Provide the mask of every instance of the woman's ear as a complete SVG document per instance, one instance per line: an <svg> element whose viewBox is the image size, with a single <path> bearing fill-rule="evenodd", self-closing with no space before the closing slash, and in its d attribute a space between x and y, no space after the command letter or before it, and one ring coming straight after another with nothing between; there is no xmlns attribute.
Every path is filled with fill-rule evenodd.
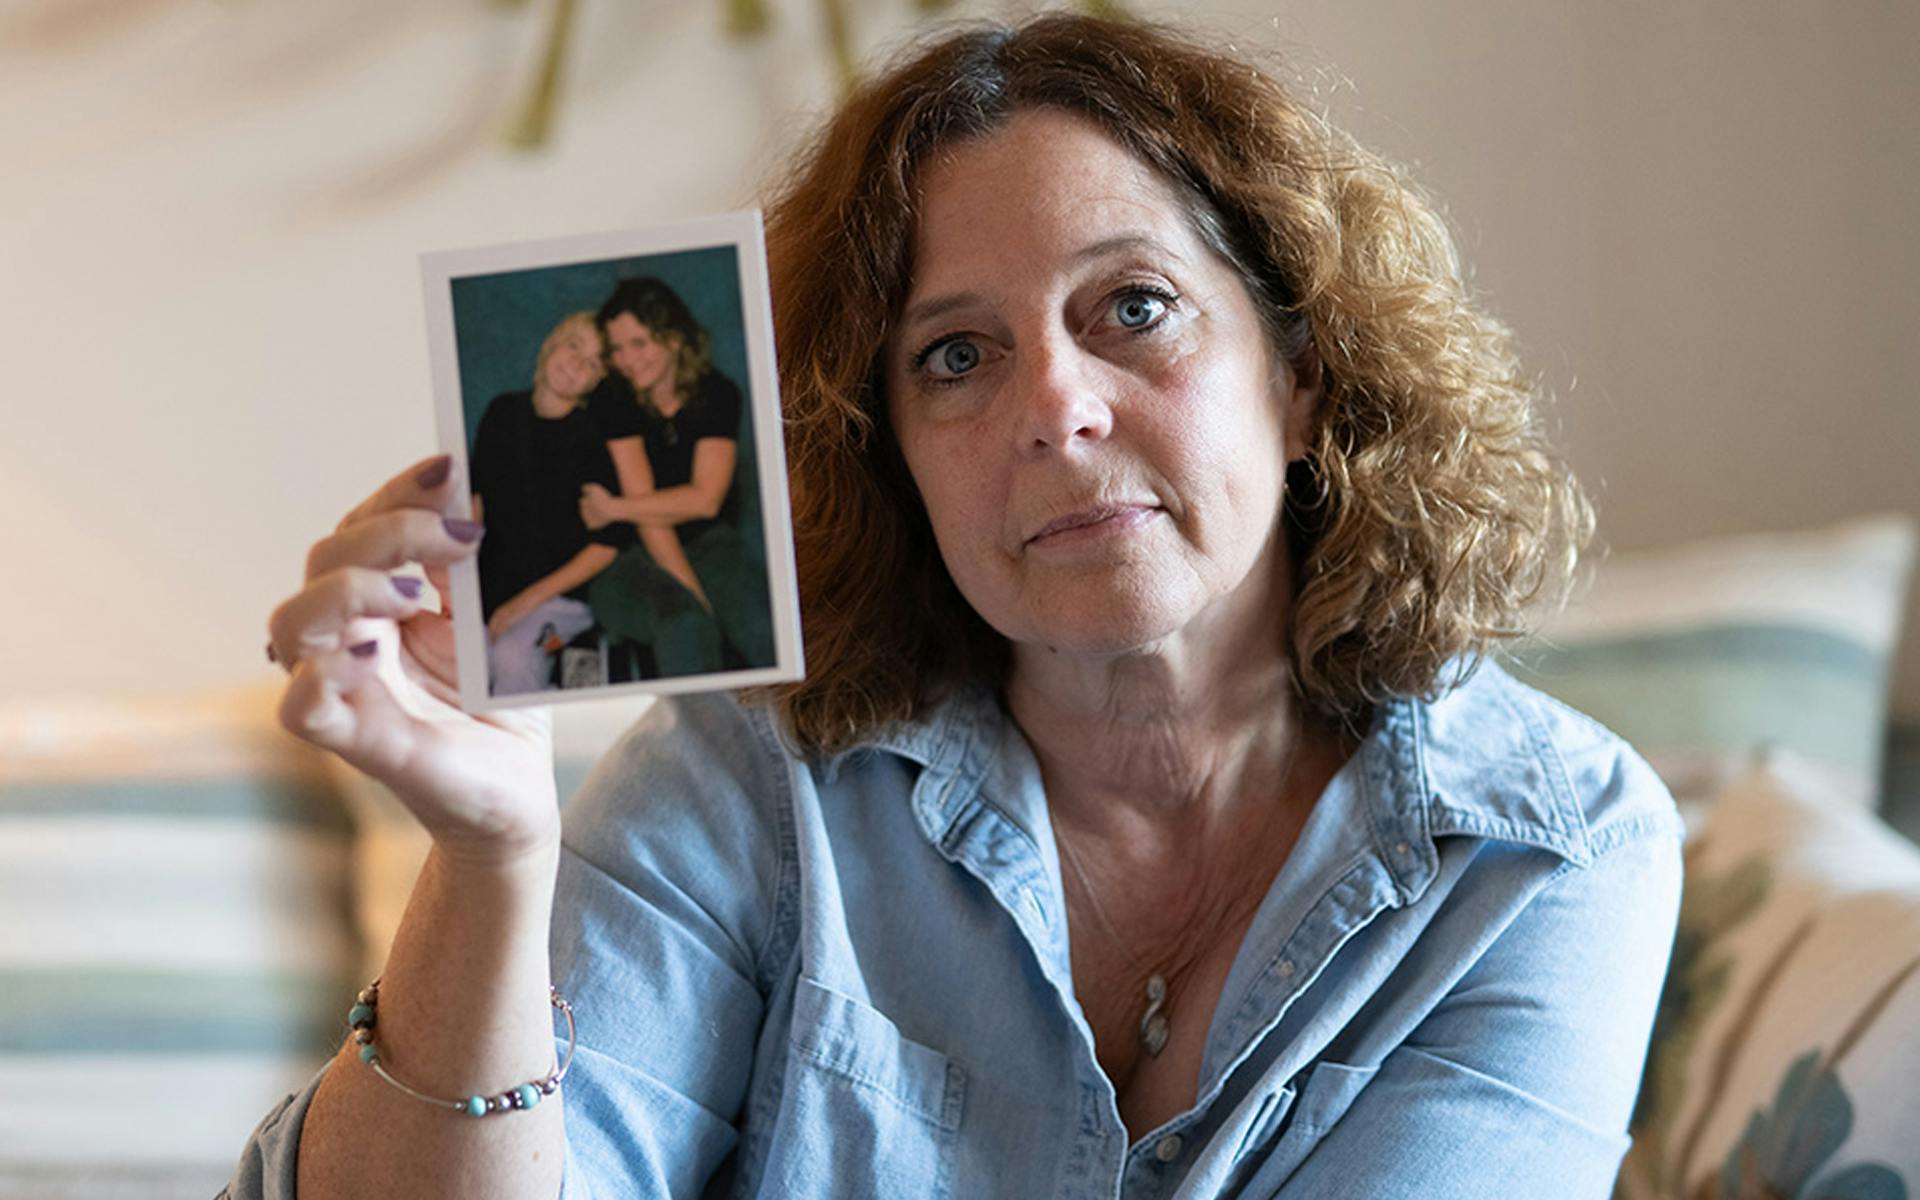
<svg viewBox="0 0 1920 1200"><path fill-rule="evenodd" d="M1320 414L1324 371L1318 356L1310 350L1300 357L1298 365L1288 364L1283 368L1280 379L1283 432L1286 462L1292 463L1305 457L1311 449Z"/></svg>

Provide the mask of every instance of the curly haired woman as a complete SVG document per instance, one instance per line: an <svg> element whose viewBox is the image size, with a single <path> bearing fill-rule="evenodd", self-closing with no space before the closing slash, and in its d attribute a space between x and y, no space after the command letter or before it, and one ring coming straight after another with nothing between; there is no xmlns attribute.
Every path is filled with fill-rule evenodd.
<svg viewBox="0 0 1920 1200"><path fill-rule="evenodd" d="M1510 680L1484 655L1562 589L1591 523L1585 500L1540 439L1535 397L1502 327L1472 306L1445 229L1415 188L1245 61L1151 26L1058 15L944 36L864 85L845 102L770 205L767 226L795 502L808 679L774 691L657 705L559 819L540 727L408 717L373 664L397 650L430 679L445 626L383 588L381 563L469 554L438 525L448 494L433 462L400 476L313 554L318 574L273 623L279 652L340 642L296 661L283 719L403 794L437 842L358 1045L273 1115L247 1150L233 1195L931 1197L1600 1197L1616 1171L1675 917L1681 864L1673 805L1644 763L1607 731ZM549 983L579 1012L579 1046L558 1089ZM390 1084L362 1055L430 1098L475 1094L483 1120L442 1111ZM528 1112L499 1090L531 1078L542 1101Z"/></svg>

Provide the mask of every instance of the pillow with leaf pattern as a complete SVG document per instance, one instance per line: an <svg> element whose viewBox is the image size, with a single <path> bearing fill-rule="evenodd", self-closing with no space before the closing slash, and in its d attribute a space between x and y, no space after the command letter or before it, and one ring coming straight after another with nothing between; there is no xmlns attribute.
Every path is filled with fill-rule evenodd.
<svg viewBox="0 0 1920 1200"><path fill-rule="evenodd" d="M1920 851L1866 812L1833 802L1830 773L1789 751L1764 754L1707 808L1687 844L1685 888L1672 962L1655 1023L1647 1072L1632 1123L1633 1143L1617 1185L1616 1200L1920 1200Z"/></svg>

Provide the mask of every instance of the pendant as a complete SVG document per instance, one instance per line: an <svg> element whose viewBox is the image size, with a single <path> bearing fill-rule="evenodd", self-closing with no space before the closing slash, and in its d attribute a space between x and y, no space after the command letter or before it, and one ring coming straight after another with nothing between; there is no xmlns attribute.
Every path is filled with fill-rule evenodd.
<svg viewBox="0 0 1920 1200"><path fill-rule="evenodd" d="M1156 973L1149 978L1146 985L1147 1006L1140 1021L1139 1030L1141 1044L1149 1056L1156 1057L1163 1050L1169 1035L1169 1021L1163 1010L1167 996L1167 985L1164 977Z"/></svg>

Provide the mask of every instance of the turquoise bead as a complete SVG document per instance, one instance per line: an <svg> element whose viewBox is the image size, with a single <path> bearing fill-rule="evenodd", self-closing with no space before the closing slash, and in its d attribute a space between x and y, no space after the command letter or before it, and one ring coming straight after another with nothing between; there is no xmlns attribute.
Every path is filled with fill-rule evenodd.
<svg viewBox="0 0 1920 1200"><path fill-rule="evenodd" d="M360 1047L359 1052L359 1056L363 1062L371 1064L377 1059L377 1052L374 1044L367 1044Z"/></svg>
<svg viewBox="0 0 1920 1200"><path fill-rule="evenodd" d="M530 1083L521 1085L517 1090L521 1105L525 1109L531 1109L541 1100L541 1091L534 1085Z"/></svg>
<svg viewBox="0 0 1920 1200"><path fill-rule="evenodd" d="M371 1007L364 1004L358 1004L351 1009L347 1018L347 1022L350 1027L357 1027L364 1023L371 1023L375 1012Z"/></svg>
<svg viewBox="0 0 1920 1200"><path fill-rule="evenodd" d="M477 1117L485 1115L487 1111L487 1101L479 1095L474 1095L469 1097L466 1103L466 1110L469 1115Z"/></svg>

